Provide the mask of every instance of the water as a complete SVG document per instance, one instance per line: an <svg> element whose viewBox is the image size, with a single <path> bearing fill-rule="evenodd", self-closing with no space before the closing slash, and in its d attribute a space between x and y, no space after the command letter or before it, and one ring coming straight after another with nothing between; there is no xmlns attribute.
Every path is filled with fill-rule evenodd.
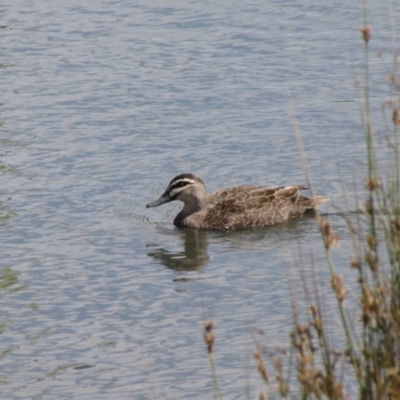
<svg viewBox="0 0 400 400"><path fill-rule="evenodd" d="M204 319L215 319L217 376L225 399L253 398L263 385L252 359L254 328L263 329L265 346L272 351L287 347L292 320L289 286L301 264L309 271L309 251L314 250L316 262L324 257L315 220L310 218L266 230L226 233L199 233L174 230L171 222L180 206L171 204L147 211L144 205L161 193L174 175L190 171L202 177L210 191L235 184L300 184L306 182L293 128L292 101L303 138L317 194L331 196L331 202L323 208L342 238L342 249L334 253L339 272L352 279L348 266L350 244L345 224L334 206L343 207L342 184L352 193L354 179L362 186L366 160L352 65L362 66L362 5L338 0L322 7L309 2L206 2L130 2L109 0L100 2L54 1L45 3L18 0L0 6L2 46L0 61L2 80L1 106L0 193L2 219L0 268L13 283L0 289L1 301L0 393L6 399L83 399L212 398L214 390L202 332ZM391 50L388 10L378 2L370 2L370 15L373 34L371 58L372 104L378 113L389 92L383 82L390 70ZM322 266L317 272L321 285L329 286L328 272Z"/></svg>

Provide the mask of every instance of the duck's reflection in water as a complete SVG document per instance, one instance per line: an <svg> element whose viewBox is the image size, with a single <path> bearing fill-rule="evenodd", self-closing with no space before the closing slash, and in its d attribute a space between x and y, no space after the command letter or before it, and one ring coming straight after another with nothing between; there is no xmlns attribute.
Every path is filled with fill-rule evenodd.
<svg viewBox="0 0 400 400"><path fill-rule="evenodd" d="M207 252L207 247L208 243L207 238L207 233L203 231L191 230L184 230L179 232L184 243L184 251L171 252L162 247L157 247L154 245L148 245L148 247L155 247L148 252L148 256L160 261L160 263L169 268L178 271L192 271L201 269L208 263L209 259Z"/></svg>

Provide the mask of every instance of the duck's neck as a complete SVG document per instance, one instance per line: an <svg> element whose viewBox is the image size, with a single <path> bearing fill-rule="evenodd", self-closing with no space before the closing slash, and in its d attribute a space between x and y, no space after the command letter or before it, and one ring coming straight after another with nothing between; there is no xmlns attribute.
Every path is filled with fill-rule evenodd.
<svg viewBox="0 0 400 400"><path fill-rule="evenodd" d="M197 220L201 220L203 216L207 213L206 207L207 207L207 199L196 199L196 202L185 203L182 209L175 218L174 225L179 227L186 226L188 227L194 224L195 226Z"/></svg>

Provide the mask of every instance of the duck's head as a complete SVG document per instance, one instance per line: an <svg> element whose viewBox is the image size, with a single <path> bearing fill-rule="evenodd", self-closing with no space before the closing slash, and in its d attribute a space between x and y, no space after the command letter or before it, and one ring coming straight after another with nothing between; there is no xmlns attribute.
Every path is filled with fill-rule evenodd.
<svg viewBox="0 0 400 400"><path fill-rule="evenodd" d="M176 176L170 182L164 193L157 199L147 204L146 207L156 207L165 203L176 200L180 200L187 205L199 206L202 201L206 198L207 194L204 182L198 177L192 174L189 173Z"/></svg>

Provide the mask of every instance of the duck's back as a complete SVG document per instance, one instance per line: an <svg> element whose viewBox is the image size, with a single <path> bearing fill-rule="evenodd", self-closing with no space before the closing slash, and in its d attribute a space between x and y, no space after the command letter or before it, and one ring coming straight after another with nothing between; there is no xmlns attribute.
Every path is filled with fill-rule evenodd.
<svg viewBox="0 0 400 400"><path fill-rule="evenodd" d="M212 193L208 197L208 203L207 212L202 223L202 227L210 229L238 229L267 226L273 225L284 221L290 218L296 218L301 216L308 210L312 209L317 205L328 200L327 198L319 197L315 197L311 199L301 196L301 190L305 187L301 185L282 187L265 187L248 185L229 188Z"/></svg>

